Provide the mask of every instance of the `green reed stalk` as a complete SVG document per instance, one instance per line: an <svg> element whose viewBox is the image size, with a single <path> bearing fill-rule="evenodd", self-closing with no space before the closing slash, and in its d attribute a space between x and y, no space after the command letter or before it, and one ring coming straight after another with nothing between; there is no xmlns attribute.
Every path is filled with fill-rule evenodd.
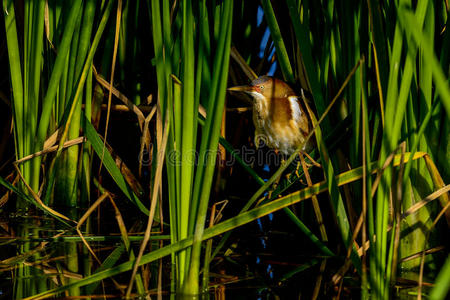
<svg viewBox="0 0 450 300"><path fill-rule="evenodd" d="M193 295L198 294L199 290L200 255L202 238L203 236L209 199L210 192L212 184L217 154L216 153L218 145L227 84L231 39L233 1L229 0L224 2L222 21L216 55L214 59L213 70L218 70L213 75L206 121L205 125L202 132L202 140L199 153L199 165L195 177L194 192L193 197L198 203L198 209L196 215L195 228L191 259L189 269L188 277L183 288L183 293Z"/></svg>
<svg viewBox="0 0 450 300"><path fill-rule="evenodd" d="M215 152L217 148L227 77L230 36L231 1L226 1L222 6L223 11L217 17L227 22L216 24L217 39L215 39L217 50L214 59L214 63L210 65L209 53L211 38L207 13L208 2L201 3L199 15L194 11L190 1L183 1L174 13L172 20L168 2L151 1L151 8L157 75L160 99L162 99L162 109L170 109L171 131L167 148L170 154L166 160L167 173L169 185L170 220L172 243L186 238L197 230L197 241L194 248L183 251L172 257L176 264L176 283L177 289L193 295L198 292L198 278L200 263L201 228L205 226L206 212L215 163ZM199 103L203 103L208 110L207 124L201 132L201 142L199 146L199 157L205 157L196 168L195 161L197 148L197 114ZM217 70L213 76L207 76L213 68ZM193 43L198 38L198 46ZM176 58L181 58L181 64ZM194 28L200 28L197 32Z"/></svg>

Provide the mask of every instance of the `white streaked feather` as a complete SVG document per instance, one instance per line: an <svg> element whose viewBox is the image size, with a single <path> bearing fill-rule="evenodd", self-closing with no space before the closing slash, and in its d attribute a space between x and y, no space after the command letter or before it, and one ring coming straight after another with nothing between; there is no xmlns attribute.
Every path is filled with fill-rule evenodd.
<svg viewBox="0 0 450 300"><path fill-rule="evenodd" d="M289 96L288 98L289 100L292 113L292 117L297 123L300 122L302 116L302 112L300 108L300 106L298 102L298 97L296 96Z"/></svg>

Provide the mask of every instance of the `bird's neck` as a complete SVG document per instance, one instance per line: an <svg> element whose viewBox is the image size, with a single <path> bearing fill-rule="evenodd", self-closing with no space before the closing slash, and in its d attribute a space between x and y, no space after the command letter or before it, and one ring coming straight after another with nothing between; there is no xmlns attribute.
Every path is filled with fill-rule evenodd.
<svg viewBox="0 0 450 300"><path fill-rule="evenodd" d="M254 102L253 103L254 111L258 116L259 118L266 119L269 117L270 100L261 94L256 92L252 94Z"/></svg>

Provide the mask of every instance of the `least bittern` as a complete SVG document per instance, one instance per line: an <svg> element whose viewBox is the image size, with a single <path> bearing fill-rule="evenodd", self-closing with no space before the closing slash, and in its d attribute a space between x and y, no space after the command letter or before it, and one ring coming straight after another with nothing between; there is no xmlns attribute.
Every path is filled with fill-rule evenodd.
<svg viewBox="0 0 450 300"><path fill-rule="evenodd" d="M255 142L258 147L261 137L268 147L278 150L285 155L289 155L296 151L300 145L304 143L306 138L312 129L310 119L305 111L302 97L297 96L293 89L286 83L278 79L268 76L262 76L252 81L249 86L238 86L227 89L230 91L245 92L253 98L253 120L255 127ZM314 145L313 139L311 137L304 145L301 150L304 151L310 151Z"/></svg>
<svg viewBox="0 0 450 300"><path fill-rule="evenodd" d="M305 109L306 105L303 90L301 97L297 96L293 89L286 83L278 79L267 76L262 76L252 81L249 86L240 86L229 88L229 91L245 92L251 96L253 100L253 120L255 127L255 143L258 147L259 139L263 138L268 147L278 150L285 155L290 155L299 150L307 155L314 164L319 166L306 152L310 151L314 146L314 139L305 140L312 130L312 123ZM300 160L308 185L312 185L312 183L303 157L300 153ZM321 213L316 198L312 199L318 222L323 225ZM296 173L297 177L301 177L298 172L300 165L300 161L297 165ZM275 188L267 194L268 199L272 199L272 193ZM274 182L276 186L280 177ZM290 174L287 177L289 181Z"/></svg>

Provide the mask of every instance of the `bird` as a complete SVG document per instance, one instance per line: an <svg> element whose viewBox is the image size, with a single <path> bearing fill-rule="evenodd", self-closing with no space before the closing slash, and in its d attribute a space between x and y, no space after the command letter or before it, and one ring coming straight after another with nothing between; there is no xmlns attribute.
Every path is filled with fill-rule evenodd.
<svg viewBox="0 0 450 300"><path fill-rule="evenodd" d="M305 99L304 94L300 98L286 82L271 76L263 75L252 81L249 85L239 86L228 88L229 91L234 92L246 93L252 98L253 110L253 121L255 128L255 143L257 148L261 141L271 148L277 150L285 155L291 155L302 145L301 152L310 152L314 147L314 141L310 138L308 141L304 142L312 129L312 124L304 106Z"/></svg>

